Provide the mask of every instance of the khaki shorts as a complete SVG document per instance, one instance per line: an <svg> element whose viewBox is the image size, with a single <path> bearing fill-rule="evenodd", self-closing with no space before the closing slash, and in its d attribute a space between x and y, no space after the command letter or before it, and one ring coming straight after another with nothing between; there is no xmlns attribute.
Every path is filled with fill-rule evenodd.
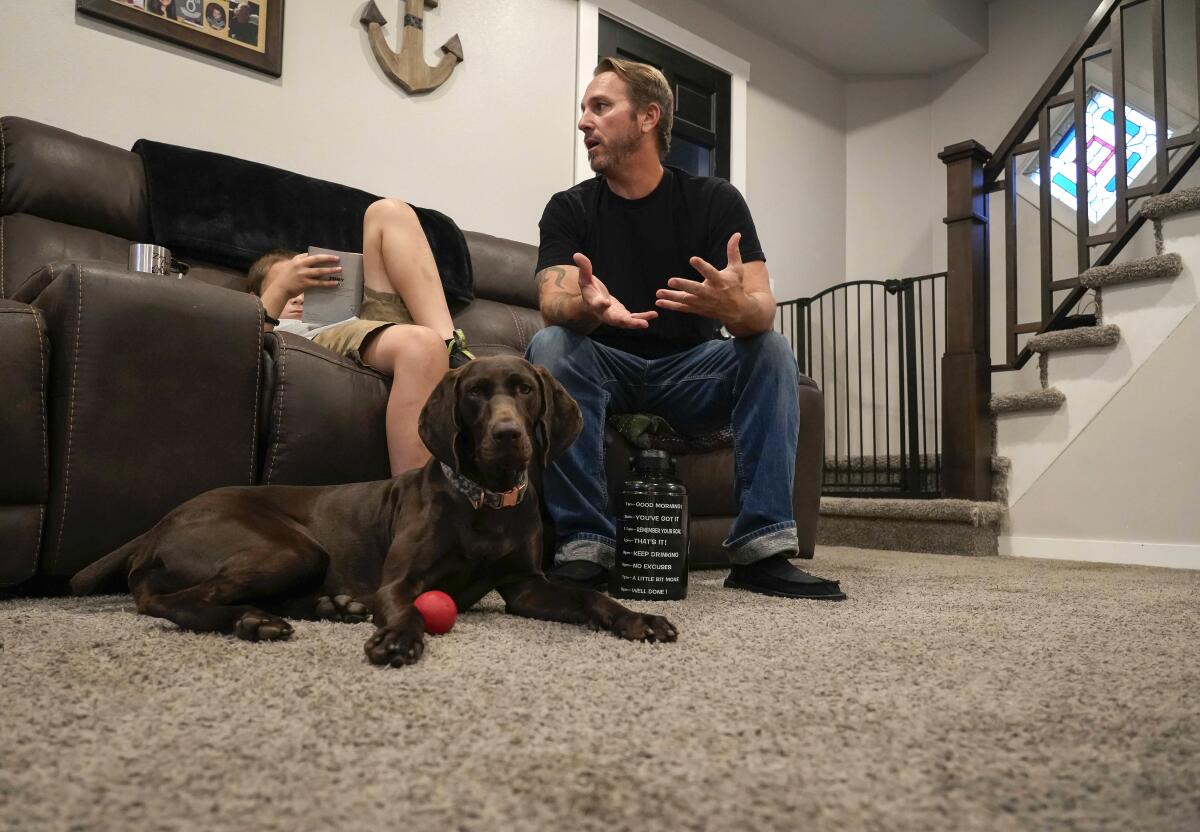
<svg viewBox="0 0 1200 832"><path fill-rule="evenodd" d="M320 345L365 365L360 351L372 333L395 324L414 324L413 319L402 299L397 294L380 292L364 287L364 297L358 317L329 327L315 334L311 340Z"/></svg>

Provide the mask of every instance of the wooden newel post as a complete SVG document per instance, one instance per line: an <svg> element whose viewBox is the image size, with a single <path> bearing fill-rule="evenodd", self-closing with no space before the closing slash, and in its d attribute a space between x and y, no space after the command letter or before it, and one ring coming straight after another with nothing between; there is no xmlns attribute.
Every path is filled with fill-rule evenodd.
<svg viewBox="0 0 1200 832"><path fill-rule="evenodd" d="M943 383L943 487L944 497L973 500L992 500L992 427L990 410L991 382L989 331L988 240L987 200L983 190L984 166L992 154L975 140L948 146L939 156L947 166L947 230L948 248L946 290L946 352L942 359Z"/></svg>

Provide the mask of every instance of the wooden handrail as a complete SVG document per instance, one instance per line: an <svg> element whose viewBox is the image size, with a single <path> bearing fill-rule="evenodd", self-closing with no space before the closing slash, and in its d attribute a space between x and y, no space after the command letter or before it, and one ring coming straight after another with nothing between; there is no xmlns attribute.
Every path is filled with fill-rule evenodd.
<svg viewBox="0 0 1200 832"><path fill-rule="evenodd" d="M1102 0L1083 31L1067 51L1025 109L1017 121L994 153L991 161L985 168L985 183L993 183L1003 171L1005 162L1016 146L1037 122L1042 109L1072 73L1076 62L1097 40L1115 9L1124 0Z"/></svg>

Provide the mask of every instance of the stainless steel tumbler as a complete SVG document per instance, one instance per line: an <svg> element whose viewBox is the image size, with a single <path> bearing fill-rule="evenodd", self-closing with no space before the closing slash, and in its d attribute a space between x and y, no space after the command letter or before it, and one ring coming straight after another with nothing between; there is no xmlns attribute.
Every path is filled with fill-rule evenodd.
<svg viewBox="0 0 1200 832"><path fill-rule="evenodd" d="M149 274L165 276L174 273L181 278L188 270L188 265L172 258L170 250L163 246L151 244L134 243L130 245L128 263L129 270Z"/></svg>

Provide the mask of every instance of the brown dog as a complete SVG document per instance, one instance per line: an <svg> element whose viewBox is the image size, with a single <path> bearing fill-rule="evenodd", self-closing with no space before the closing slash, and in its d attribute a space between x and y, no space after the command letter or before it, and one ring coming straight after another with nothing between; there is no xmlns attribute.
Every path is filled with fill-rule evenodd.
<svg viewBox="0 0 1200 832"><path fill-rule="evenodd" d="M579 407L547 371L516 357L479 358L447 374L422 409L418 432L434 457L425 466L386 481L330 486L260 486L219 488L196 497L171 512L151 530L78 573L71 581L75 594L86 594L123 569L140 613L165 618L188 630L230 632L248 641L287 638L293 629L282 617L363 621L372 615L377 628L364 647L372 664L398 666L417 662L424 648L423 620L412 601L424 591L436 589L450 594L463 611L495 588L511 613L534 618L592 625L631 640L674 641L678 632L664 617L634 613L601 593L551 585L541 573L542 533L537 497L527 479L537 433L541 430L542 466L563 452L582 428Z"/></svg>

